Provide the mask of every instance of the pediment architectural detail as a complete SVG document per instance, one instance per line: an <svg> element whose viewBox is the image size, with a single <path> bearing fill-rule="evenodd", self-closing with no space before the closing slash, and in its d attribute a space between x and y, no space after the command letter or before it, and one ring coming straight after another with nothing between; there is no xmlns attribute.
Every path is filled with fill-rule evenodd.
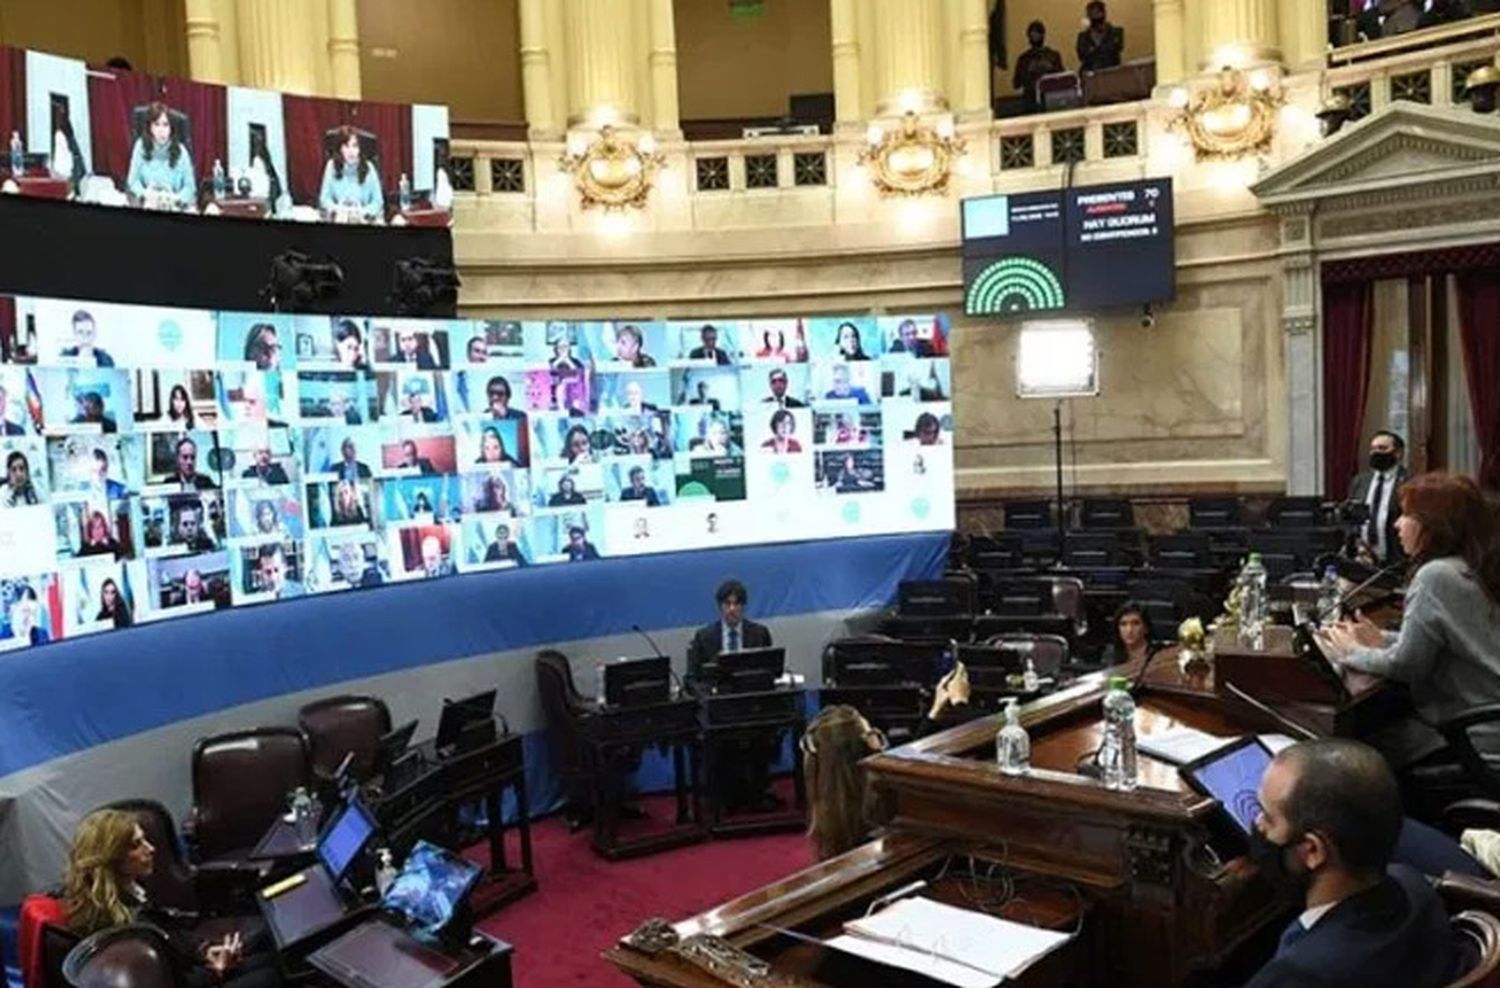
<svg viewBox="0 0 1500 988"><path fill-rule="evenodd" d="M1300 213L1323 204L1346 208L1500 188L1500 118L1474 114L1466 107L1435 107L1401 101L1347 128L1266 175L1253 189L1265 207L1276 212Z"/></svg>

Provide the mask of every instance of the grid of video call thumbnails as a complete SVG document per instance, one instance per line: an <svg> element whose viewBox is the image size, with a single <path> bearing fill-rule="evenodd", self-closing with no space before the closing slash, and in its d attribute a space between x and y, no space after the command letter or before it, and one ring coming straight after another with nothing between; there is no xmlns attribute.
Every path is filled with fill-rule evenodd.
<svg viewBox="0 0 1500 988"><path fill-rule="evenodd" d="M952 512L952 407L946 319L936 316L653 322L512 322L235 313L21 297L0 327L0 543L12 548L0 562L0 650L216 609L457 574L694 549L945 528Z"/></svg>

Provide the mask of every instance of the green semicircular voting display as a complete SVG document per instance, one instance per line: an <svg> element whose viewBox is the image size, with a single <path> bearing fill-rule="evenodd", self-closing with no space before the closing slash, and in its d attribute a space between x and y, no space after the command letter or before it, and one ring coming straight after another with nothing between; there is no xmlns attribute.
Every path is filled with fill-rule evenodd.
<svg viewBox="0 0 1500 988"><path fill-rule="evenodd" d="M987 266L972 283L966 297L966 311L973 315L996 315L1063 308L1067 299L1060 279L1049 267L1033 259L1024 257L1006 257Z"/></svg>

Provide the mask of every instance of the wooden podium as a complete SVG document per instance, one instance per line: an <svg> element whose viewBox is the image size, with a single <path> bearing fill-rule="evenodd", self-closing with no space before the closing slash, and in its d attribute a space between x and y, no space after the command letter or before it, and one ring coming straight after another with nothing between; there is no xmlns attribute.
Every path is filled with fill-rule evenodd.
<svg viewBox="0 0 1500 988"><path fill-rule="evenodd" d="M643 984L675 986L880 984L879 978L842 979L838 953L779 930L823 939L878 898L916 879L951 881L953 875L1004 875L1016 894L995 906L1003 916L1020 901L1038 903L1024 921L1065 928L1080 921L1078 936L1053 962L1031 968L1016 983L1026 985L1110 985L1167 988L1220 965L1239 947L1290 913L1246 859L1214 845L1216 803L1189 790L1173 766L1141 755L1138 789L1116 792L1078 771L1100 744L1107 673L1097 673L1023 708L1022 720L1032 736L1032 770L1024 776L1004 776L993 761L998 718L986 717L872 757L863 763L890 814L885 838L680 923L648 922L607 956ZM1277 713L1221 694L1212 683L1182 675L1174 654L1159 654L1136 694L1141 737L1185 726L1222 736L1287 732ZM1337 726L1350 702L1331 707L1324 721ZM1111 671L1132 676L1138 667Z"/></svg>

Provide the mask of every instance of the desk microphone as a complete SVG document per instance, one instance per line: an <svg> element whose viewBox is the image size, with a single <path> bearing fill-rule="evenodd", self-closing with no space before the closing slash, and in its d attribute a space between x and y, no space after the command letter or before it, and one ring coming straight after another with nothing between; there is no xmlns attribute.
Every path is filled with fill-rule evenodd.
<svg viewBox="0 0 1500 988"><path fill-rule="evenodd" d="M1348 604L1360 593L1385 577L1393 574L1405 567L1405 561L1390 564L1378 570L1371 576L1340 597L1335 612L1339 614L1348 614Z"/></svg>
<svg viewBox="0 0 1500 988"><path fill-rule="evenodd" d="M660 649L650 635L638 624L632 624L631 629L648 643L656 657L667 657L665 653Z"/></svg>
<svg viewBox="0 0 1500 988"><path fill-rule="evenodd" d="M631 629L646 641L656 657L669 658L668 672L671 679L677 683L679 695L687 693L686 688L680 676L671 667L670 658L659 647L651 636L639 624L632 624Z"/></svg>

